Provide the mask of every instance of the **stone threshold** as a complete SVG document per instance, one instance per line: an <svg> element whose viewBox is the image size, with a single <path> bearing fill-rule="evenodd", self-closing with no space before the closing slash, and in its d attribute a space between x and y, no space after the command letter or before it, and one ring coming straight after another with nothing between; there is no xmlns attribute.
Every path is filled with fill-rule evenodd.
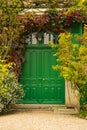
<svg viewBox="0 0 87 130"><path fill-rule="evenodd" d="M73 106L60 105L50 104L16 104L14 107L15 110L24 110L37 111L50 111L55 113L64 114L77 114L78 112L77 108Z"/></svg>

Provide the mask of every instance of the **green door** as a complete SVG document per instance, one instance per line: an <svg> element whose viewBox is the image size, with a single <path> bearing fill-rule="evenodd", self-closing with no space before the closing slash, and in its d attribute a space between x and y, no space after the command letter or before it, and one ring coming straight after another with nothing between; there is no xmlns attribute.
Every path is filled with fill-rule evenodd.
<svg viewBox="0 0 87 130"><path fill-rule="evenodd" d="M58 72L52 69L52 65L54 65L56 64L56 60L54 56L53 55L54 52L50 47L46 46L40 46L36 47L34 46L32 47L27 47L25 53L25 61L23 65L22 74L20 78L20 81L23 85L25 93L25 97L23 98L22 103L31 104L64 104L65 102L65 83L63 78L62 77L58 77Z"/></svg>

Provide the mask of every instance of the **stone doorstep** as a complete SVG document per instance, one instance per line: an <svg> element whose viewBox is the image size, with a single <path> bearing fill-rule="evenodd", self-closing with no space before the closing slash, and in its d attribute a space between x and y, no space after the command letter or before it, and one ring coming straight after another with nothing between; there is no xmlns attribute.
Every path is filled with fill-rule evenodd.
<svg viewBox="0 0 87 130"><path fill-rule="evenodd" d="M60 108L62 109L56 108L54 108L54 113L65 114L77 114L78 112L78 110L74 108L69 108L65 107L67 108Z"/></svg>
<svg viewBox="0 0 87 130"><path fill-rule="evenodd" d="M25 110L38 111L51 111L55 113L64 114L77 114L78 112L77 108L73 106L57 105L49 104L50 105L46 104L16 104L14 107L14 109L19 110Z"/></svg>

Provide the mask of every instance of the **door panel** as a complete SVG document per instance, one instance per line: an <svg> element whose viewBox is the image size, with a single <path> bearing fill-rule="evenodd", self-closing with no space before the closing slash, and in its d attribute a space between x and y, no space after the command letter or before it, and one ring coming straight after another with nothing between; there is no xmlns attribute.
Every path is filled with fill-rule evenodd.
<svg viewBox="0 0 87 130"><path fill-rule="evenodd" d="M62 77L58 77L58 73L54 70L52 69L52 65L54 65L56 64L56 60L53 56L54 51L52 49L48 48L35 48L35 47L31 49L29 48L27 48L25 52L25 61L23 65L22 74L20 78L20 81L23 85L25 93L25 96L23 100L22 99L22 103L28 103L49 104L64 104L65 102L65 83L63 78Z"/></svg>

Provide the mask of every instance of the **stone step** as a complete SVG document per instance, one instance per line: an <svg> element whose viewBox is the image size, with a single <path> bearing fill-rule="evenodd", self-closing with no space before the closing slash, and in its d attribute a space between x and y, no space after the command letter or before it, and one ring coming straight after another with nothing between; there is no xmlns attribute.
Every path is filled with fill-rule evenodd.
<svg viewBox="0 0 87 130"><path fill-rule="evenodd" d="M48 104L50 105L46 104L17 104L13 107L16 109L26 109L39 110L54 110L52 109L56 107L61 108L65 108L65 105L56 105Z"/></svg>
<svg viewBox="0 0 87 130"><path fill-rule="evenodd" d="M74 108L63 108L65 109L61 108L62 109L56 108L58 109L54 109L54 113L65 114L77 114L78 112L78 110Z"/></svg>
<svg viewBox="0 0 87 130"><path fill-rule="evenodd" d="M38 111L51 111L55 113L66 114L74 114L78 113L78 111L75 107L71 106L68 106L68 107L64 105L60 105L48 104L50 105L46 104L17 104L13 107L17 110L20 110L18 109L22 110L26 109L24 110Z"/></svg>

